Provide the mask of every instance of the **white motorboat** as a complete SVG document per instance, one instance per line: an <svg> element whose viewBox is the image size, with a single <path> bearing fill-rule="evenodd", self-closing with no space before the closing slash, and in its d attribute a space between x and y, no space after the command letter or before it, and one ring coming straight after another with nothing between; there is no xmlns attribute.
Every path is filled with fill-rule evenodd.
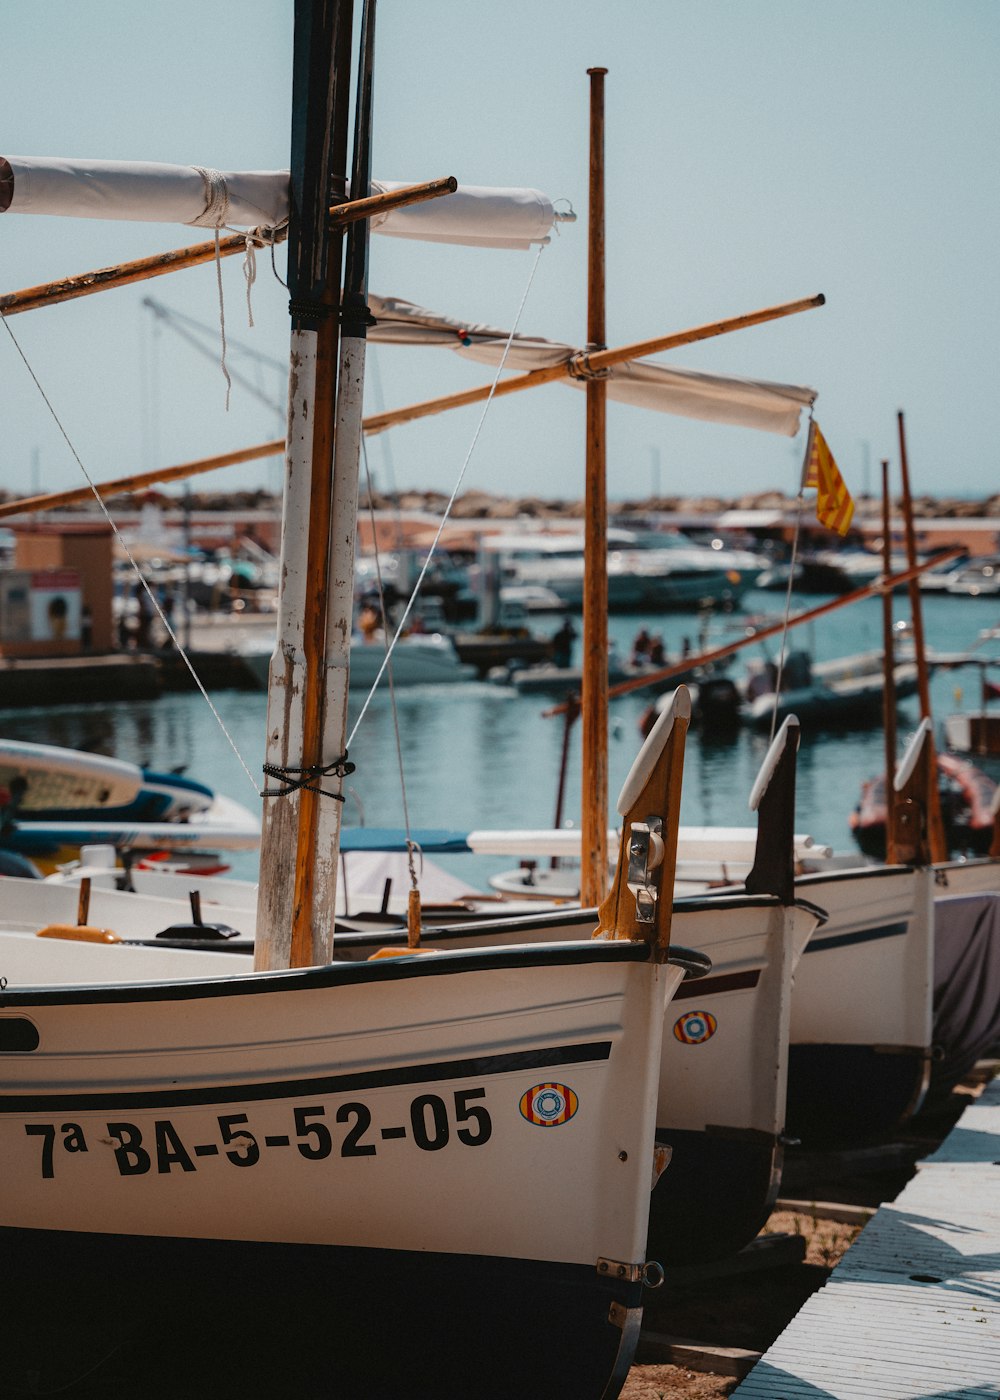
<svg viewBox="0 0 1000 1400"><path fill-rule="evenodd" d="M781 679L781 691L776 696L777 668L774 662L757 660L748 663L744 702L740 710L744 721L754 728L769 728L776 712L778 721L793 713L806 728L870 723L881 715L884 690L882 652L868 651L816 663L806 651L791 651L786 659ZM904 659L894 666L896 697L901 700L917 693L916 665Z"/></svg>
<svg viewBox="0 0 1000 1400"><path fill-rule="evenodd" d="M462 663L450 639L441 633L413 634L400 638L393 650L390 663L393 685L449 684L476 679L476 667ZM350 687L369 690L377 680L385 662L385 643L377 638L369 640L354 635L350 645ZM239 655L255 679L262 687L266 687L269 667L274 650L274 640L252 639L240 648Z"/></svg>
<svg viewBox="0 0 1000 1400"><path fill-rule="evenodd" d="M948 594L973 597L996 598L1000 592L1000 559L996 558L969 559L960 567L949 573L945 590Z"/></svg>
<svg viewBox="0 0 1000 1400"><path fill-rule="evenodd" d="M655 547L647 547L633 532L608 530L608 607L613 611L638 611L735 603L750 584L737 569L726 567L711 550L668 535ZM506 581L522 586L541 586L554 592L568 608L582 607L585 563L583 535L563 532L495 536L487 542L489 549L500 554Z"/></svg>

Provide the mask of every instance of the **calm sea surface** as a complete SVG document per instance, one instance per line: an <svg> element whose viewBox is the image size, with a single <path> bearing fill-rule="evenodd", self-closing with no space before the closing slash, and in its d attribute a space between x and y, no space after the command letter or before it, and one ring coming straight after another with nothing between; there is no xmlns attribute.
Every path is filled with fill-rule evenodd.
<svg viewBox="0 0 1000 1400"><path fill-rule="evenodd" d="M415 827L547 827L553 823L563 734L563 720L541 717L550 700L486 683L466 683L454 686L402 689L396 693L410 823ZM252 784L208 706L198 694L170 694L155 701L4 711L0 716L1 731L11 738L99 751L156 768L178 768L255 809L260 806ZM863 780L883 768L882 730L804 733L800 750L796 829L843 850L852 846L847 822ZM689 736L681 817L686 824L749 825L748 797L768 736L743 731L724 741ZM402 790L388 693L376 696L349 754L357 766L345 812L349 824L402 826ZM803 646L819 661L881 646L880 601L870 598L791 632L789 646ZM927 645L956 652L973 648L982 629L1000 624L997 601L923 596ZM220 690L212 696L227 732L260 785L266 697L255 693ZM641 691L612 703L609 751L611 809L641 741L636 724L650 700ZM672 659L686 636L698 646L699 619L685 614L611 617L610 633L626 656L641 625L661 634ZM954 708L957 687L972 707L978 704L978 671L936 674L931 692L937 720ZM449 857L438 862L475 884L512 863L510 858ZM564 819L578 821L580 810L580 738L576 725L571 746ZM775 615L783 606L783 594L751 592L745 600L747 611ZM738 619L715 617L709 628L709 645L721 644L738 636ZM731 673L741 677L748 657L777 654L777 638L737 653ZM917 722L916 698L900 706L900 745ZM233 873L252 879L256 872L256 855L242 852L232 857ZM909 621L908 600L896 595L893 616ZM815 597L795 597L793 613L825 601ZM555 630L559 620L543 619L537 629L544 633ZM979 655L1000 653L996 642L979 648ZM363 696L352 702L352 723Z"/></svg>

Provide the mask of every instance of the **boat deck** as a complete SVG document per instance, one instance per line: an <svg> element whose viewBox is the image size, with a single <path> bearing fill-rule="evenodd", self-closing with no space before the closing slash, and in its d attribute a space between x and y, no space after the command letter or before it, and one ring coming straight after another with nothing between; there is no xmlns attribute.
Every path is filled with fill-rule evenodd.
<svg viewBox="0 0 1000 1400"><path fill-rule="evenodd" d="M984 1400L996 1400L1000 1389L1000 1079L988 1086L896 1200L881 1207L820 1290L805 1305L733 1394L739 1400Z"/></svg>

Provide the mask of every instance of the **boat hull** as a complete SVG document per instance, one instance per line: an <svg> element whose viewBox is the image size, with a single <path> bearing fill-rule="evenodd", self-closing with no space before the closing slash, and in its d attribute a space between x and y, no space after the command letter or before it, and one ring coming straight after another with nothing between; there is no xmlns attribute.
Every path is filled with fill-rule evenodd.
<svg viewBox="0 0 1000 1400"><path fill-rule="evenodd" d="M869 1141L891 1133L916 1110L926 1087L932 1036L933 932L931 872L900 867L883 867L804 876L796 880L796 893L827 910L829 920L812 938L796 972L791 1021L787 1123L788 1132L808 1146Z"/></svg>
<svg viewBox="0 0 1000 1400"><path fill-rule="evenodd" d="M722 1257L752 1240L776 1197L785 1111L785 1083L793 973L814 926L816 917L805 909L784 909L774 897L746 895L675 900L672 927L674 943L696 947L713 961L709 975L683 983L668 1005L663 1032L656 1114L656 1140L678 1150L654 1188L646 1255L666 1265ZM594 928L596 911L578 909L422 930L423 943L435 947L494 946L528 937L574 939ZM379 943L388 944L406 935L383 933L340 937L337 946L342 956L367 956Z"/></svg>
<svg viewBox="0 0 1000 1400"><path fill-rule="evenodd" d="M593 1267L484 1256L193 1239L5 1230L0 1235L8 1277L19 1279L18 1297L6 1311L5 1375L9 1381L47 1388L66 1384L103 1361L96 1378L141 1396L356 1395L371 1400L432 1400L469 1394L494 1400L533 1395L600 1400L609 1393L608 1379L626 1373L635 1337L611 1320L612 1313L638 1318L643 1284L604 1277L595 1281ZM545 1335L535 1335L529 1319L545 1317Z"/></svg>
<svg viewBox="0 0 1000 1400"><path fill-rule="evenodd" d="M450 1302L419 1346L430 1376L455 1364L454 1349L471 1341L495 1348L508 1394L531 1391L536 1357L497 1328L492 1298L478 1289L502 1278L514 1320L527 1296L566 1326L559 1345L588 1359L571 1395L616 1395L634 1345L646 1237L663 1007L682 976L681 967L651 965L645 944L591 942L434 954L218 980L47 989L9 986L0 1022L5 1074L0 1101L0 1148L5 1166L0 1222L24 1256L19 1301L64 1334L46 1288L53 1264L84 1279L106 1243L128 1261L123 1280L151 1279L160 1258L186 1261L201 1289L209 1271L266 1295L268 1261L309 1261L336 1307L318 1337L334 1371L362 1368L365 1395L400 1393L394 1353L397 1311L417 1320ZM163 1308L192 1290L183 1273L167 1286ZM243 1352L222 1346L234 1366Z"/></svg>

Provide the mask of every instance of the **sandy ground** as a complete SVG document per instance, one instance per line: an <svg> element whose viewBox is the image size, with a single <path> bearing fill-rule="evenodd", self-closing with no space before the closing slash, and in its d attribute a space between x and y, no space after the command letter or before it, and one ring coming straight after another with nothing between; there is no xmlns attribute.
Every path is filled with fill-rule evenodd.
<svg viewBox="0 0 1000 1400"><path fill-rule="evenodd" d="M764 1352L812 1293L822 1286L833 1267L859 1233L860 1227L827 1220L820 1215L774 1212L762 1233L803 1235L807 1244L803 1263L717 1281L679 1292L663 1289L650 1296L644 1311L644 1329L710 1344ZM633 1365L622 1393L622 1400L716 1400L730 1395L738 1383L736 1379L668 1365Z"/></svg>
<svg viewBox="0 0 1000 1400"><path fill-rule="evenodd" d="M802 1235L807 1241L803 1262L726 1279L722 1278L693 1287L664 1287L646 1296L643 1330L715 1346L739 1348L764 1353L813 1293L819 1289L862 1228L825 1218L819 1206L804 1213L774 1212L762 1233ZM739 1382L732 1377L666 1365L633 1365L620 1400L719 1400L732 1394ZM879 1172L839 1175L836 1171L814 1175L807 1188L794 1191L798 1200L852 1204L875 1212L880 1203L894 1199L912 1174L912 1168L898 1165ZM920 1115L899 1134L900 1143L911 1146L913 1161L933 1150L972 1100L981 1092L982 1083L972 1080L953 1091L949 1104L932 1115Z"/></svg>

